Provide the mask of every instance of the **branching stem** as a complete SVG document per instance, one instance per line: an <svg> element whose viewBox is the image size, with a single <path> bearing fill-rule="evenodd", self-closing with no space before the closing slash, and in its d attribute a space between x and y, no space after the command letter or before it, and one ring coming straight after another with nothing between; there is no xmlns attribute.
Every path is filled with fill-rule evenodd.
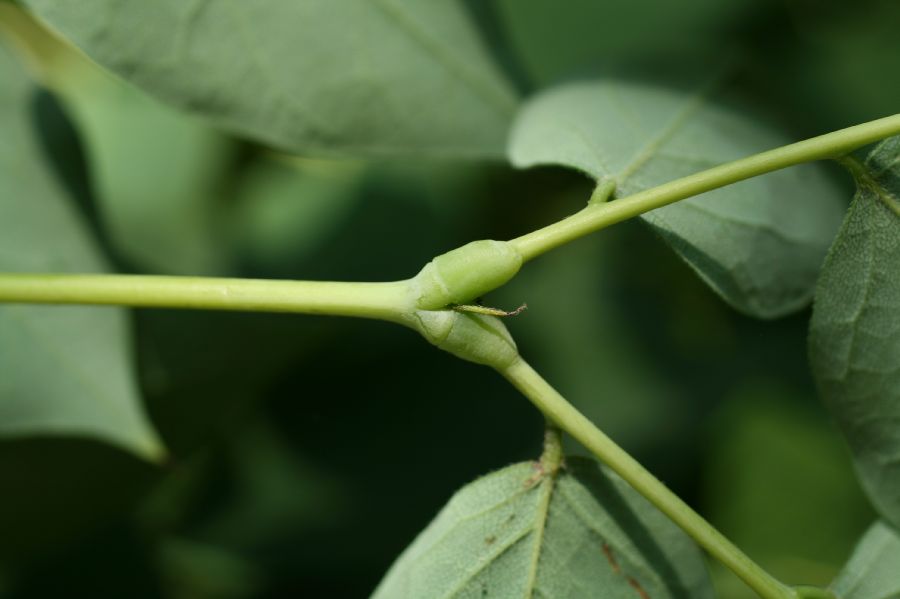
<svg viewBox="0 0 900 599"><path fill-rule="evenodd" d="M511 365L498 371L506 378L541 410L547 418L578 441L677 524L711 555L730 569L764 599L798 599L798 592L773 577L751 559L668 488L568 402L529 365L520 358Z"/></svg>
<svg viewBox="0 0 900 599"><path fill-rule="evenodd" d="M517 354L515 344L498 321L485 320L507 312L464 303L509 281L524 262L587 234L662 206L746 179L805 162L823 159L839 159L860 146L900 133L900 113L741 159L607 203L615 185L602 181L588 206L573 216L505 243L487 240L472 243L435 258L413 280L383 283L285 281L155 276L0 273L0 303L86 304L323 314L388 320L416 328L433 344L465 359L494 366L541 410L549 420L574 437L690 535L706 551L729 568L765 599L829 598L832 594L825 589L788 587L767 573L566 401ZM558 435L552 426L548 431L547 465L558 464ZM854 160L843 160L852 170L858 166Z"/></svg>
<svg viewBox="0 0 900 599"><path fill-rule="evenodd" d="M747 179L799 164L824 159L837 159L860 147L890 136L900 134L900 113L826 134L731 162L610 202L592 202L581 211L565 219L510 241L526 262L554 248L611 225L681 200Z"/></svg>

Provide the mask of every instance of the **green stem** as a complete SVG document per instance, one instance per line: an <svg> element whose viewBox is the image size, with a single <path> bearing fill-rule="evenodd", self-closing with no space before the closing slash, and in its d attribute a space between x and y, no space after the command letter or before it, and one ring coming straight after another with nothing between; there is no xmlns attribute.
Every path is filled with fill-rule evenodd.
<svg viewBox="0 0 900 599"><path fill-rule="evenodd" d="M514 363L498 371L538 407L548 419L556 424L583 445L677 524L711 555L723 563L764 599L796 599L798 595L794 590L777 580L752 560L677 496L570 404L520 357Z"/></svg>
<svg viewBox="0 0 900 599"><path fill-rule="evenodd" d="M544 447L539 461L543 472L546 473L555 473L563 465L564 459L564 455L561 430L557 424L547 418L545 429Z"/></svg>
<svg viewBox="0 0 900 599"><path fill-rule="evenodd" d="M267 280L133 275L29 274L1 273L0 278L0 302L21 303L116 305L144 307L304 313L374 318L407 324L411 314L409 282L369 283Z"/></svg>
<svg viewBox="0 0 900 599"><path fill-rule="evenodd" d="M900 113L768 151L722 165L607 203L593 202L579 212L563 220L510 241L526 262L552 249L605 227L675 202L734 183L788 167L815 160L840 158L855 149L887 137L900 134Z"/></svg>

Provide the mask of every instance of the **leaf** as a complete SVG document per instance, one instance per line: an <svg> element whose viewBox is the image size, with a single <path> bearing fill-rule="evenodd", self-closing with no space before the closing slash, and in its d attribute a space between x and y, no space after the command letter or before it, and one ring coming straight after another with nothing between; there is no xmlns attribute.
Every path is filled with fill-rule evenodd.
<svg viewBox="0 0 900 599"><path fill-rule="evenodd" d="M459 3L442 0L268 0L264 2L159 0L149 4L141 0L89 0L75 4L44 0L29 0L26 5L72 40L92 58L146 90L182 108L204 115L230 129L295 152L325 154L386 154L422 152L447 155L500 156L515 99Z"/></svg>
<svg viewBox="0 0 900 599"><path fill-rule="evenodd" d="M232 222L235 241L243 258L255 266L260 266L268 270L296 266L302 259L316 256L324 243L333 236L362 197L361 181L364 170L361 165L345 162L295 160L293 164L264 158L244 168L235 192L235 204Z"/></svg>
<svg viewBox="0 0 900 599"><path fill-rule="evenodd" d="M167 597L189 597L193 599L240 599L260 596L265 586L265 576L254 563L240 555L218 546L206 544L192 540L173 536L163 540L159 543L157 560Z"/></svg>
<svg viewBox="0 0 900 599"><path fill-rule="evenodd" d="M100 438L150 459L159 459L164 451L142 408L130 361L129 336L124 310L105 308L0 305L0 435L10 437L37 435L79 435ZM33 130L29 104L35 90L4 47L0 46L0 189L0 272L102 272L105 264L87 234L79 217L58 187L46 165Z"/></svg>
<svg viewBox="0 0 900 599"><path fill-rule="evenodd" d="M862 484L881 515L895 525L900 524L900 404L900 136L881 143L870 155L865 164L854 168L858 189L840 232L829 253L817 288L810 333L810 356L813 372L822 396L849 442Z"/></svg>
<svg viewBox="0 0 900 599"><path fill-rule="evenodd" d="M518 168L553 163L579 169L599 181L612 178L617 184L616 197L623 197L710 167L787 143L781 138L726 110L709 104L702 93L690 96L664 89L624 82L606 81L564 85L539 95L524 106L513 128L508 156ZM738 310L762 318L775 318L802 308L810 300L821 263L843 214L841 200L814 166L803 166L754 178L646 213L643 217L715 291Z"/></svg>
<svg viewBox="0 0 900 599"><path fill-rule="evenodd" d="M831 586L832 592L843 599L894 599L900 595L900 536L897 531L883 522L875 522L862 538L842 571Z"/></svg>
<svg viewBox="0 0 900 599"><path fill-rule="evenodd" d="M715 0L698 0L688 3L673 3L666 0L634 0L611 2L598 2L594 0L568 0L563 11L555 0L500 0L494 3L511 44L531 77L539 84L545 84L571 74L600 66L617 66L642 59L649 60L658 65L675 54L680 56L700 50L707 56L721 56L722 48L733 44L734 28L745 19L758 16L750 11L759 11L759 3L746 0L719 1Z"/></svg>
<svg viewBox="0 0 900 599"><path fill-rule="evenodd" d="M221 274L226 269L221 240L216 237L216 217L231 153L227 139L216 131L149 98L138 91L99 72L87 72L80 82L63 89L63 98L70 107L87 144L92 174L95 181L101 211L116 250L144 270L169 274L198 275Z"/></svg>
<svg viewBox="0 0 900 599"><path fill-rule="evenodd" d="M284 438L266 422L261 419L253 422L234 439L235 446L230 448L228 455L231 495L218 498L218 503L207 507L203 519L190 533L191 537L215 546L259 555L276 549L279 541L301 539L316 527L340 521L351 516L341 498L350 492L329 478L330 474L319 469L316 464L294 452Z"/></svg>
<svg viewBox="0 0 900 599"><path fill-rule="evenodd" d="M374 599L477 597L593 597L637 599L641 597L659 599L669 597L692 598L712 596L702 556L692 542L672 523L623 482L587 459L569 458L567 467L556 473L542 473L534 463L519 463L484 477L462 488L395 563L374 593Z"/></svg>
<svg viewBox="0 0 900 599"><path fill-rule="evenodd" d="M94 82L65 90L63 97L74 110L74 115L86 141L100 206L115 246L122 254L145 270L170 274L200 275L221 274L226 268L215 226L224 180L231 156L229 143L221 134L189 117L179 114L132 88L99 73L94 73Z"/></svg>
<svg viewBox="0 0 900 599"><path fill-rule="evenodd" d="M144 270L173 274L206 275L223 273L225 264L216 228L225 179L232 161L232 144L228 138L197 119L180 113L105 72L81 53L45 29L21 8L0 5L0 28L6 29L17 47L40 74L42 83L57 93L70 112L86 144L91 174L104 226L117 253Z"/></svg>

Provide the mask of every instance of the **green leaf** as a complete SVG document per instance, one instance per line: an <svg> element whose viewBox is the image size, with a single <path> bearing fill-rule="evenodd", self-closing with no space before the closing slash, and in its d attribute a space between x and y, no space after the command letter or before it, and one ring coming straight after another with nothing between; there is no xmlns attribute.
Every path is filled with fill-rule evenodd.
<svg viewBox="0 0 900 599"><path fill-rule="evenodd" d="M362 165L340 161L273 160L267 157L245 167L236 188L232 224L233 238L241 256L251 264L269 269L283 267L296 266L302 259L315 256L325 242L332 237L363 196L361 182L365 170Z"/></svg>
<svg viewBox="0 0 900 599"><path fill-rule="evenodd" d="M691 96L665 89L615 81L568 84L538 95L523 108L514 127L508 152L514 166L527 167L543 164L558 164L581 170L598 181L614 180L619 198L742 157L782 145L787 141L726 110L710 104L701 92ZM738 310L758 317L774 318L802 308L811 298L821 262L838 227L842 212L842 201L815 166L802 166L743 181L645 214L644 218L714 290Z"/></svg>
<svg viewBox="0 0 900 599"><path fill-rule="evenodd" d="M158 548L158 566L168 597L188 597L192 599L242 599L260 596L265 586L265 576L254 564L242 556L217 546L178 537L170 537L161 541Z"/></svg>
<svg viewBox="0 0 900 599"><path fill-rule="evenodd" d="M26 5L85 50L89 56L146 90L185 109L209 116L220 125L286 149L306 153L349 154L387 154L421 152L447 155L500 156L515 99L459 2L443 0L271 0L264 2L213 0L200 3L177 0L87 0L76 4L46 0L29 0Z"/></svg>
<svg viewBox="0 0 900 599"><path fill-rule="evenodd" d="M59 435L80 435L103 439L150 459L159 459L164 451L141 406L129 354L130 339L124 311L110 308L46 307L0 304L0 436ZM104 263L73 206L66 199L46 164L34 131L30 103L35 90L4 46L0 46L0 189L0 272L95 272L103 270Z"/></svg>
<svg viewBox="0 0 900 599"><path fill-rule="evenodd" d="M568 466L555 473L541 471L535 463L519 463L484 477L461 489L394 564L374 594L374 599L477 597L595 597L633 599L639 596L658 598L699 598L712 596L703 560L697 548L678 528L617 477L606 472L592 461L569 457Z"/></svg>
<svg viewBox="0 0 900 599"><path fill-rule="evenodd" d="M733 44L734 26L743 24L741 20L757 16L752 11L759 11L759 2L740 0L721 2L717 0L697 0L687 3L675 3L665 0L635 0L604 2L593 0L568 0L563 11L555 0L499 0L494 3L511 44L527 71L538 84L544 84L568 75L602 67L616 66L644 59L658 65L675 54L682 56L700 51L706 56L719 57L723 48Z"/></svg>
<svg viewBox="0 0 900 599"><path fill-rule="evenodd" d="M221 274L227 267L216 228L222 193L231 155L229 143L221 134L188 116L180 114L103 73L86 72L83 80L63 90L63 98L73 110L75 119L85 139L101 211L117 251L145 270L170 274L199 275Z"/></svg>
<svg viewBox="0 0 900 599"><path fill-rule="evenodd" d="M229 449L228 464L234 490L230 496L220 497L216 506L209 506L202 521L190 532L193 538L201 539L213 545L251 553L260 553L269 544L295 535L299 537L324 524L337 522L350 516L342 502L342 496L348 492L304 456L293 453L286 439L268 423L261 419L254 422L234 439L235 445Z"/></svg>
<svg viewBox="0 0 900 599"><path fill-rule="evenodd" d="M882 522L875 522L863 536L843 570L832 584L831 588L835 594L843 599L894 599L900 595L900 536L895 529Z"/></svg>
<svg viewBox="0 0 900 599"><path fill-rule="evenodd" d="M232 160L232 142L224 135L195 118L179 113L108 73L86 58L83 54L48 31L21 8L0 5L0 25L39 73L43 84L56 92L70 113L86 145L91 178L103 224L116 254L143 270L171 274L202 275L221 274L227 269L217 228L225 183Z"/></svg>
<svg viewBox="0 0 900 599"><path fill-rule="evenodd" d="M881 515L895 525L900 523L900 403L900 136L883 142L873 151L864 165L849 162L857 181L858 189L840 232L830 251L818 286L811 324L810 360L821 394L849 442L862 483Z"/></svg>

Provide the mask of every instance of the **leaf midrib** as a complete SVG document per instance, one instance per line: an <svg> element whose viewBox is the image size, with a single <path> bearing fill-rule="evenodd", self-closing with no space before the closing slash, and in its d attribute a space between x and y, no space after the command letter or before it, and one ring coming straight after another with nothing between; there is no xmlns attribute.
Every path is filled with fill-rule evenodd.
<svg viewBox="0 0 900 599"><path fill-rule="evenodd" d="M616 177L617 185L622 185L656 155L663 145L678 132L691 116L696 113L705 102L708 91L708 86L704 86L687 98L671 118L656 135L646 143L627 161L626 165Z"/></svg>
<svg viewBox="0 0 900 599"><path fill-rule="evenodd" d="M544 534L546 528L551 500L558 476L558 469L542 478L542 494L538 504L537 521L533 529L534 535L534 546L529 564L528 575L524 592L524 599L533 599L537 581L537 576Z"/></svg>
<svg viewBox="0 0 900 599"><path fill-rule="evenodd" d="M837 160L848 169L854 178L859 188L867 188L888 208L900 218L900 199L896 196L879 181L876 176L881 176L899 160L900 156L889 164L887 168L881 169L874 177L871 172L871 168L868 163L863 164L851 156L846 156Z"/></svg>
<svg viewBox="0 0 900 599"><path fill-rule="evenodd" d="M841 371L838 376L837 380L845 380L853 370L854 356L857 345L859 321L867 307L872 289L872 280L875 267L875 251L871 237L867 234L863 241L865 245L865 273L863 285L863 297L848 320L850 324L850 340L846 360ZM856 201L861 202L867 199L862 191ZM864 212L862 218L867 217ZM860 206L861 210L866 207Z"/></svg>

